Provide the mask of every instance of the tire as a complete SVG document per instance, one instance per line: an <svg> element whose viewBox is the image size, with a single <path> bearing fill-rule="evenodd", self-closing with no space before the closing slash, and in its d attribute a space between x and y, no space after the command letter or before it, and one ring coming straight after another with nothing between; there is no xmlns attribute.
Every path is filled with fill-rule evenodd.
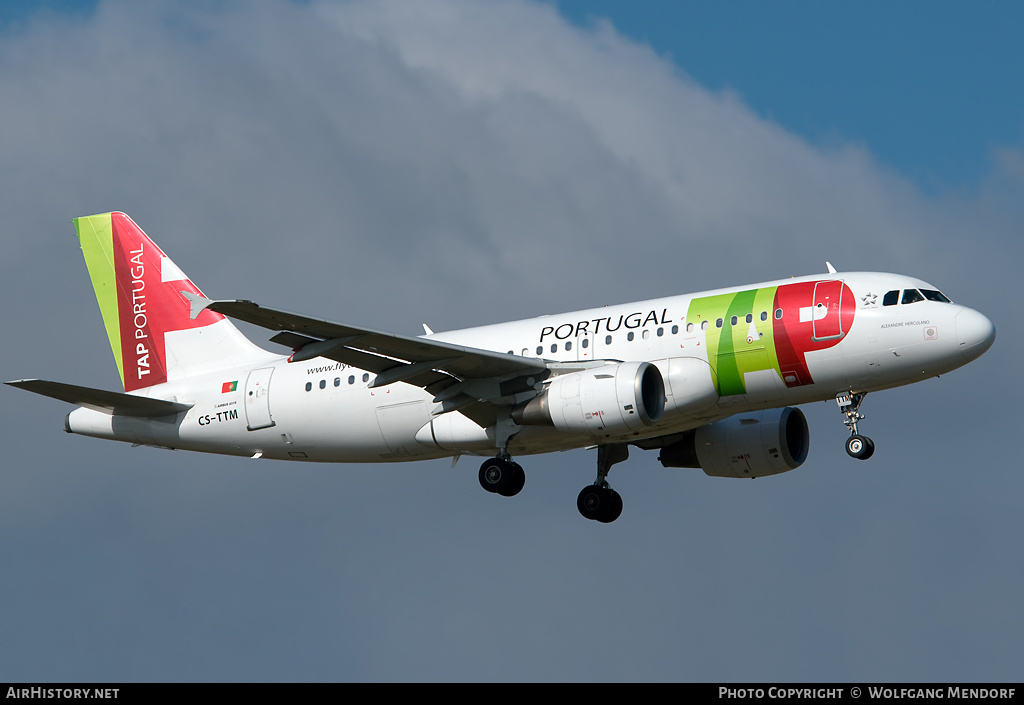
<svg viewBox="0 0 1024 705"><path fill-rule="evenodd" d="M605 494L602 488L596 485L589 485L579 493L577 501L577 507L581 515L585 518L591 520L598 520L603 506L606 503Z"/></svg>
<svg viewBox="0 0 1024 705"><path fill-rule="evenodd" d="M870 458L874 451L874 443L867 437L856 434L850 437L846 442L846 452L852 457L856 459L863 460Z"/></svg>
<svg viewBox="0 0 1024 705"><path fill-rule="evenodd" d="M620 495L610 487L604 490L607 496L606 501L597 520L602 523L610 523L615 521L621 514L623 503Z"/></svg>
<svg viewBox="0 0 1024 705"><path fill-rule="evenodd" d="M513 472L510 464L499 458L490 458L482 463L479 472L478 477L481 487L487 491L493 493L499 493L509 485L511 476Z"/></svg>
<svg viewBox="0 0 1024 705"><path fill-rule="evenodd" d="M867 447L866 452L861 459L866 460L872 456L875 450L875 445L872 439L865 437Z"/></svg>
<svg viewBox="0 0 1024 705"><path fill-rule="evenodd" d="M496 491L501 495L507 497L511 497L517 495L523 488L525 484L525 473L523 469L518 463L513 462L508 464L510 465L510 471L507 476L507 481L504 487Z"/></svg>

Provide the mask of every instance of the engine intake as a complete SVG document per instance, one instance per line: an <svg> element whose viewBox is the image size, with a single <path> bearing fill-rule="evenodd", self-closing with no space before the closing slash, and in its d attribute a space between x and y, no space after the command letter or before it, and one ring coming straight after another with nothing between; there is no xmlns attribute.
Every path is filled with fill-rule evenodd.
<svg viewBox="0 0 1024 705"><path fill-rule="evenodd" d="M809 447L809 433L805 417L798 408L787 407L738 415L711 423L686 433L682 439L663 448L659 459L664 467L702 468L708 476L733 477L756 477L781 473L797 468L806 460Z"/></svg>
<svg viewBox="0 0 1024 705"><path fill-rule="evenodd" d="M552 425L564 432L609 435L631 431L642 431L657 421L664 413L666 396L664 380L657 367L647 362L625 362L554 377L542 394L513 409L512 420L521 425Z"/></svg>

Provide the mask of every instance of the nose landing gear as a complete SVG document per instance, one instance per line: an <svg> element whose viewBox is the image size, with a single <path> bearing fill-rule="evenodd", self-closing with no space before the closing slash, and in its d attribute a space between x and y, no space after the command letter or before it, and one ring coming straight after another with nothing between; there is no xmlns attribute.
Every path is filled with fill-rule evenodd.
<svg viewBox="0 0 1024 705"><path fill-rule="evenodd" d="M869 438L858 433L858 422L866 417L859 413L860 406L867 393L840 392L835 398L840 411L845 417L844 423L851 432L851 436L847 440L845 445L846 451L851 457L861 460L866 460L873 455L875 448L874 442Z"/></svg>
<svg viewBox="0 0 1024 705"><path fill-rule="evenodd" d="M871 457L874 451L874 443L870 438L858 434L854 434L846 441L846 451L852 457L861 460L865 460Z"/></svg>

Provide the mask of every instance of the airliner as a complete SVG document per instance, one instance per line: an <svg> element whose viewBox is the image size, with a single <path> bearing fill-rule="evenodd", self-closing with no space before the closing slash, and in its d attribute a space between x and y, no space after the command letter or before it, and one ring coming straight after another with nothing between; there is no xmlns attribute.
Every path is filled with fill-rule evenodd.
<svg viewBox="0 0 1024 705"><path fill-rule="evenodd" d="M827 273L446 332L407 337L266 308L247 300L210 300L125 213L113 212L73 220L125 392L116 392L37 379L21 379L6 384L77 405L65 418L66 432L146 446L289 461L372 463L483 456L477 477L484 490L508 498L524 488L525 472L513 457L584 447L597 449L597 478L579 493L576 506L584 518L608 524L619 517L624 503L607 479L612 466L627 459L630 446L659 452L659 463L668 468L699 468L714 477L753 478L794 470L806 460L809 444L808 423L797 405L834 398L849 434L845 452L862 461L874 454L874 442L858 430L865 394L942 375L979 357L994 344L995 327L984 314L953 302L937 288L919 279L891 273L839 272L827 262ZM231 318L268 329L288 354L270 353L242 335Z"/></svg>

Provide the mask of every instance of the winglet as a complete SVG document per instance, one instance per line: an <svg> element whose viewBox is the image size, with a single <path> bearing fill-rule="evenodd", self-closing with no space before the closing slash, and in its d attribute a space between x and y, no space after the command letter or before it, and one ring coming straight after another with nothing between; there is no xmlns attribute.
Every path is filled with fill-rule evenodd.
<svg viewBox="0 0 1024 705"><path fill-rule="evenodd" d="M195 320L201 312L207 308L213 301L201 295L186 291L179 291L190 303L190 319Z"/></svg>
<svg viewBox="0 0 1024 705"><path fill-rule="evenodd" d="M837 273L837 271L830 262L826 261L826 265L828 273L833 274Z"/></svg>

